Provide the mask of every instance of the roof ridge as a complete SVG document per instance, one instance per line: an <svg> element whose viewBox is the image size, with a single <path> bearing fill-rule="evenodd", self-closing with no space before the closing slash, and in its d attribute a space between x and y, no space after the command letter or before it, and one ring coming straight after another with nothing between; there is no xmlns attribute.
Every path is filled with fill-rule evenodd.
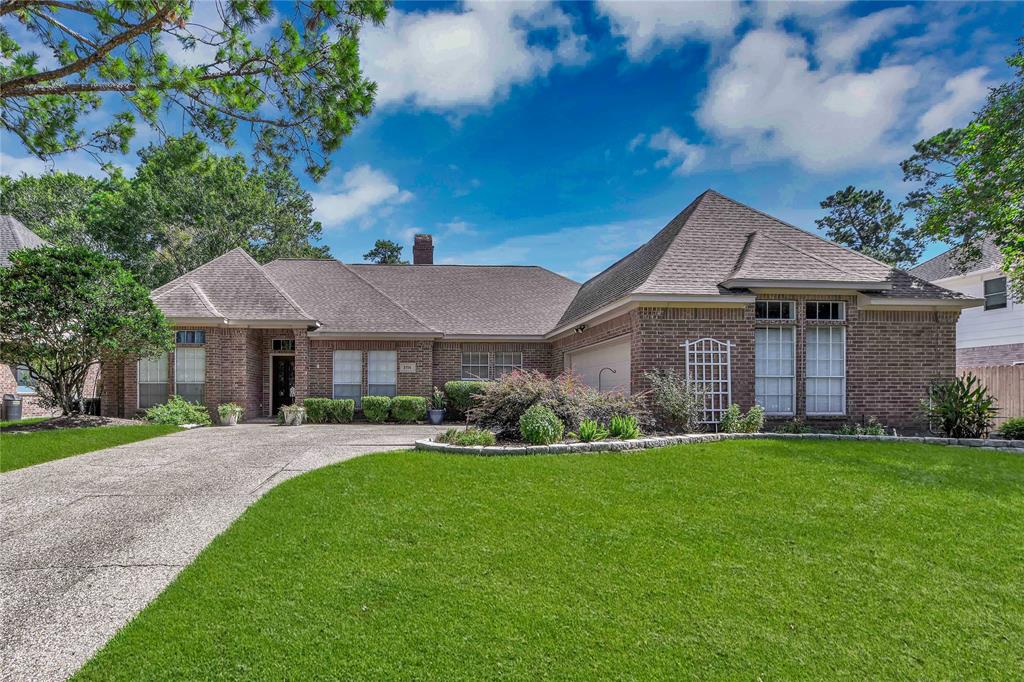
<svg viewBox="0 0 1024 682"><path fill-rule="evenodd" d="M377 292L406 314L412 319L427 329L437 333L442 333L437 329L421 319L385 292L363 277L357 272L346 264L340 261L335 261L340 266L345 269L358 279Z"/></svg>
<svg viewBox="0 0 1024 682"><path fill-rule="evenodd" d="M755 230L748 234L748 235L737 259L736 265L727 279L735 279L744 268L748 257L752 249L754 243L757 239L759 233Z"/></svg>
<svg viewBox="0 0 1024 682"><path fill-rule="evenodd" d="M210 312L220 317L225 317L212 303L202 289L200 285L195 282L190 280L191 281L185 282L190 286Z"/></svg>
<svg viewBox="0 0 1024 682"><path fill-rule="evenodd" d="M228 252L239 251L250 262L269 284L281 294L297 311L306 316L308 320L317 320L308 313L280 286L270 276L256 260L241 247L237 247Z"/></svg>
<svg viewBox="0 0 1024 682"><path fill-rule="evenodd" d="M819 262L832 269L852 276L859 277L865 276L863 273L855 272L841 266L834 264L799 247L782 240L767 235L763 237L784 247L795 251L807 257ZM891 270L893 266L888 266Z"/></svg>

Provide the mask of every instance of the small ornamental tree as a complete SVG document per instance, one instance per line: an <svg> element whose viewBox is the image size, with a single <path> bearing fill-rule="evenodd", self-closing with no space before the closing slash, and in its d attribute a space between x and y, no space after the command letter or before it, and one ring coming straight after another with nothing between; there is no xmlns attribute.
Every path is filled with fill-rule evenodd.
<svg viewBox="0 0 1024 682"><path fill-rule="evenodd" d="M67 414L79 411L88 370L102 360L121 361L127 356L151 356L173 349L171 329L163 315L150 299L147 291L119 264L87 248L77 247L47 247L11 252L12 267L0 271L0 361L26 366L36 377L42 402Z"/></svg>

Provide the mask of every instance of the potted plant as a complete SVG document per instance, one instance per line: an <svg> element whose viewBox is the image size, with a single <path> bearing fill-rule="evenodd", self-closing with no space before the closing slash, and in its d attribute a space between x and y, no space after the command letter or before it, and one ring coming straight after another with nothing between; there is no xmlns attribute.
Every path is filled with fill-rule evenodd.
<svg viewBox="0 0 1024 682"><path fill-rule="evenodd" d="M289 426L298 426L303 424L305 419L305 410L302 406L296 405L285 405L280 408L278 419L278 424Z"/></svg>
<svg viewBox="0 0 1024 682"><path fill-rule="evenodd" d="M221 404L217 407L221 425L228 426L235 426L243 413L243 408L235 402Z"/></svg>
<svg viewBox="0 0 1024 682"><path fill-rule="evenodd" d="M432 394L428 411L428 419L430 424L435 425L439 425L443 422L445 414L445 394L439 388L435 386Z"/></svg>

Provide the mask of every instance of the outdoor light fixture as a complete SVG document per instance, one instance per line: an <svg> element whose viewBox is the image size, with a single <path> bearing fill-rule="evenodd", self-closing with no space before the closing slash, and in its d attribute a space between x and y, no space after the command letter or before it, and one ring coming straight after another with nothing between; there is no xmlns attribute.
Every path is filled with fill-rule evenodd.
<svg viewBox="0 0 1024 682"><path fill-rule="evenodd" d="M574 331L578 334L582 333L586 330L587 326L586 324L582 324L578 326L577 326Z"/></svg>

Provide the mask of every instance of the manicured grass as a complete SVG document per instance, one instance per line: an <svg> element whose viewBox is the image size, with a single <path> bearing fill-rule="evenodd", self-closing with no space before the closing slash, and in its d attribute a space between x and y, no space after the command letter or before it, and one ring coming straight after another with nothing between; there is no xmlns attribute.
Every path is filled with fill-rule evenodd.
<svg viewBox="0 0 1024 682"><path fill-rule="evenodd" d="M38 417L34 418L28 418L20 420L16 420L0 421L0 430L7 429L13 427L21 427L36 424L47 420L49 417Z"/></svg>
<svg viewBox="0 0 1024 682"><path fill-rule="evenodd" d="M176 432L181 429L175 426L152 424L141 425L89 427L43 430L25 433L0 433L0 472L5 472L45 462Z"/></svg>
<svg viewBox="0 0 1024 682"><path fill-rule="evenodd" d="M407 452L367 456L287 481L259 501L79 673L80 679L684 679L941 679L1022 678L1024 668L1024 456L958 448L842 442L734 441L641 453L491 458Z"/></svg>

